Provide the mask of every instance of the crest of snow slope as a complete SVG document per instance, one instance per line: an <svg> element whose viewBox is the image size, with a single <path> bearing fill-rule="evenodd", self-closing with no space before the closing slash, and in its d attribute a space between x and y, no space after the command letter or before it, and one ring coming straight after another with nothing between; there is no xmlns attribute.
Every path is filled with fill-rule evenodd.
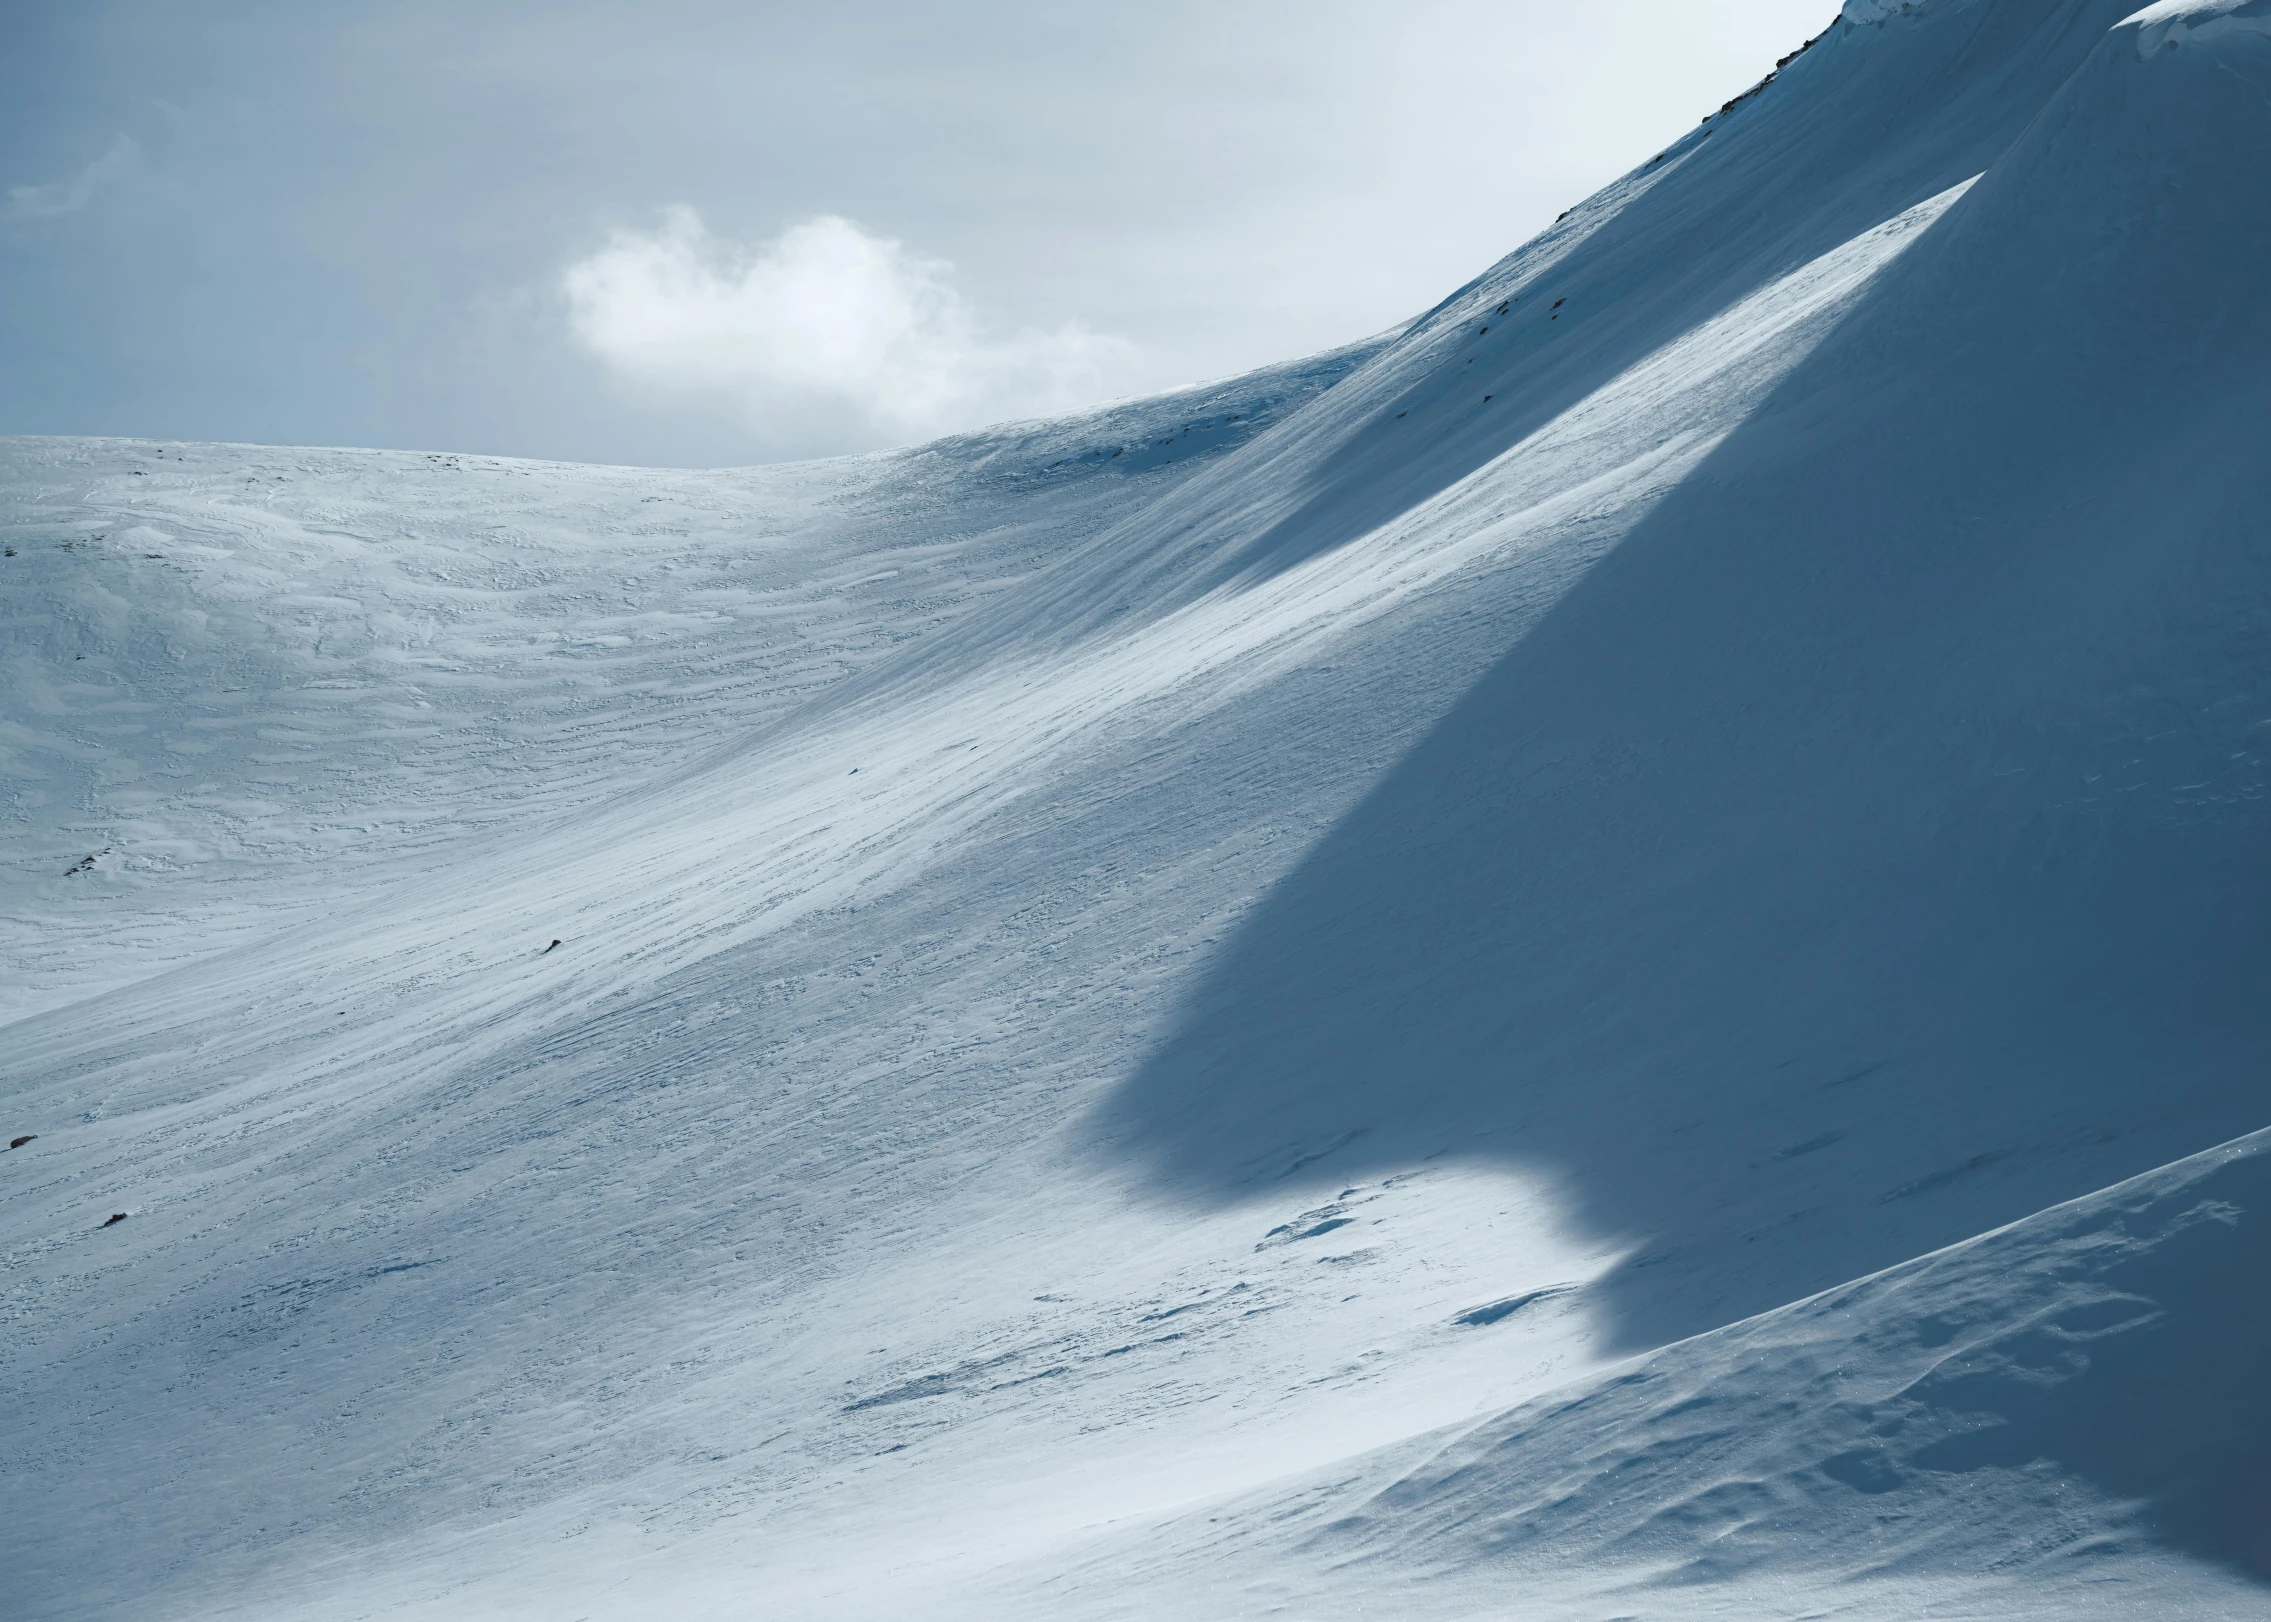
<svg viewBox="0 0 2271 1622"><path fill-rule="evenodd" d="M2271 5L2262 0L2160 0L2129 19L2135 30L2136 48L2141 56L2194 44L2205 45L2221 36L2248 34L2271 39Z"/></svg>
<svg viewBox="0 0 2271 1622"><path fill-rule="evenodd" d="M357 910L11 1026L4 1097L40 1140L5 1162L11 1565L28 1614L482 1615L925 1615L1083 1534L1501 1407L1665 1329L1707 1328L1930 1249L2224 1137L2252 1110L2258 756L2262 314L2250 303L2264 143L2245 38L2139 60L2103 5L1931 7L1896 29L1834 33L1767 90L1591 202L1276 428L1066 543L1059 560L794 707L753 692L737 736L625 763L626 791L462 848L381 863ZM1397 1595L1404 1615L1469 1604L1451 1584ZM1840 1569L1837 1549L1791 1544L1790 1570ZM967 527L968 488L939 490L938 523Z"/></svg>

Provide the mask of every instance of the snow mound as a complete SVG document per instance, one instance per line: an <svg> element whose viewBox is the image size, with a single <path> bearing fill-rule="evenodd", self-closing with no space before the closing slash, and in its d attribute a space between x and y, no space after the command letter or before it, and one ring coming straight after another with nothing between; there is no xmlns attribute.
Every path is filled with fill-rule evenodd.
<svg viewBox="0 0 2271 1622"><path fill-rule="evenodd" d="M1516 1557L1553 1545L1565 1559L1648 1563L1681 1582L1773 1562L1837 1560L1844 1569L1930 1562L1991 1567L2033 1544L2040 1503L2089 1480L2181 1545L2271 1577L2271 1392L2257 1376L2271 1358L2271 1294L2243 1282L2271 1277L2271 1134L2259 1134L1954 1248L1656 1355L1586 1390L1528 1407L1476 1428L1319 1535L1423 1562Z"/></svg>
<svg viewBox="0 0 2271 1622"><path fill-rule="evenodd" d="M1714 1593L1839 1595L1856 1615L1898 1610L1902 1579L1954 1570L2001 1574L1970 1602L1993 1616L2019 1611L2075 1604L2115 1561L2168 1540L2225 1568L2271 1577L2271 1394L2259 1376L2271 1354L2271 1295L2249 1283L2271 1275L2271 1134L2262 1132L1925 1258L1651 1355L1563 1393L1243 1502L1212 1505L1080 1565L1061 1598L1070 1611L1137 1562L1163 1575L1195 1564L1223 1587L1289 1566L1337 1574L1304 1598L1328 1614L1369 1614L1382 1595L1437 1584L1446 1610L1518 1584L1545 1601L1611 1590L1632 1616L1680 1616ZM2164 1567L2145 1586L2187 1592L2197 1615L2260 1615L2243 1584L2208 1583L2204 1594ZM1226 1548L1208 1528L1253 1527L1248 1541Z"/></svg>

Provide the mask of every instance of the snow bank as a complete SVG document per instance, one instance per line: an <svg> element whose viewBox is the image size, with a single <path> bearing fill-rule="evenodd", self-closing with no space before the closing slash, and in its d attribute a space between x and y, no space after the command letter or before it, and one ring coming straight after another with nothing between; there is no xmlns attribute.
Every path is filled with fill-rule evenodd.
<svg viewBox="0 0 2271 1622"><path fill-rule="evenodd" d="M1686 1615L1717 1593L1839 1595L1855 1615L1899 1614L1904 1572L2019 1569L2047 1615L2078 1604L2114 1562L2165 1540L2226 1567L2270 1577L2271 1395L2258 1376L2271 1352L2271 1296L2248 1283L2271 1271L2271 1132L2251 1136L1947 1250L1654 1354L1560 1394L1246 1501L1212 1505L1077 1566L1067 1603L1130 1560L1164 1571L1213 1565L1223 1588L1305 1568L1338 1570L1340 1593L1316 1592L1332 1613L1362 1614L1382 1596L1433 1585L1446 1611L1519 1583L1553 1615L1590 1593L1618 1591L1630 1616ZM2192 1598L2194 1616L2262 1614L2241 1588ZM1225 1522L1266 1529L1255 1542L1198 1552ZM1992 1593L1974 1614L2027 1613L2028 1599ZM2155 1570L2135 1600L2174 1580Z"/></svg>
<svg viewBox="0 0 2271 1622"><path fill-rule="evenodd" d="M1991 1566L2034 1542L2041 1502L2088 1482L2195 1551L2271 1577L2271 1527L2260 1516L2271 1471L2271 1392L2256 1375L2271 1357L2271 1294L2241 1282L2271 1277L2271 1134L2258 1134L1976 1240L1656 1355L1598 1385L1489 1421L1336 1522L1329 1536L1427 1561L1450 1538L1494 1559L1518 1557L1533 1543L1560 1544L1570 1559L1646 1560L1664 1577L1682 1581L1760 1563L1870 1566L1921 1558Z"/></svg>

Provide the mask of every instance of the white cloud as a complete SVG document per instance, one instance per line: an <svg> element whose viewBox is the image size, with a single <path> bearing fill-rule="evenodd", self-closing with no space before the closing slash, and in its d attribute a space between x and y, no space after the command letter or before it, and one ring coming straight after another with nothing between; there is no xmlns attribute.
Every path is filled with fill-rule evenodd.
<svg viewBox="0 0 2271 1622"><path fill-rule="evenodd" d="M654 394L731 403L764 432L798 438L799 417L817 408L860 434L912 440L1011 417L1068 409L1101 398L1135 355L1128 343L1074 326L989 337L952 283L952 267L833 215L804 220L767 245L752 247L714 238L693 208L677 205L652 232L618 231L603 249L566 267L560 280L575 337L626 381Z"/></svg>
<svg viewBox="0 0 2271 1622"><path fill-rule="evenodd" d="M138 145L129 137L120 133L109 150L70 179L38 186L20 185L10 187L0 201L0 222L11 223L75 213L87 208L99 188L136 165L141 154Z"/></svg>

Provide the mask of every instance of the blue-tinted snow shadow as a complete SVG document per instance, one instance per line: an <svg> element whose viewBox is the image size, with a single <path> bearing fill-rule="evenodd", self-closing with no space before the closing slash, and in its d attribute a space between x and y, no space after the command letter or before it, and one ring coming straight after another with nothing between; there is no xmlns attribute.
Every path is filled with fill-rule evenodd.
<svg viewBox="0 0 2271 1622"><path fill-rule="evenodd" d="M1167 1039L1088 1123L1098 1152L1139 1159L1165 1188L1215 1198L1353 1182L1442 1154L1486 1157L1550 1172L1587 1228L1636 1247L1593 1291L1619 1343L1651 1345L1726 1323L1996 1225L2264 1124L2271 1035L2271 765L2271 533L2271 312L2251 282L2271 254L2271 177L2231 166L2230 151L2271 149L2261 88L2211 62L2087 81L1898 264L1767 404L1490 670L1260 905L1213 965ZM2261 1543L2195 1506L2166 1518L2180 1542L2266 1572ZM2271 1434L2256 1403L2232 1445L2259 1462ZM2246 1302L2226 1326L2266 1340Z"/></svg>

